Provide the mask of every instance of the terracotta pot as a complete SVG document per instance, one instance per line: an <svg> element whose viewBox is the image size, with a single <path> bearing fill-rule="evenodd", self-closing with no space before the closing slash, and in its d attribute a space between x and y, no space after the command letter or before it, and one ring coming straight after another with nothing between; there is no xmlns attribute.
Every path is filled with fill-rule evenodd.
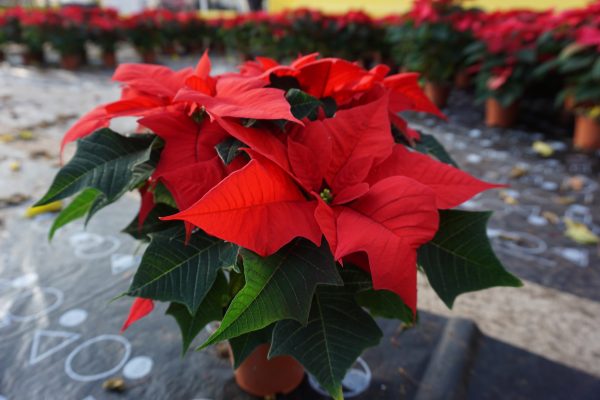
<svg viewBox="0 0 600 400"><path fill-rule="evenodd" d="M461 70L456 74L455 78L455 82L454 83L456 88L461 89L463 90L468 88L470 86L471 82L471 77L467 70Z"/></svg>
<svg viewBox="0 0 600 400"><path fill-rule="evenodd" d="M591 151L600 150L600 123L595 119L580 115L576 117L574 139L574 147L578 149Z"/></svg>
<svg viewBox="0 0 600 400"><path fill-rule="evenodd" d="M103 65L107 68L115 68L117 63L116 59L116 55L114 51L104 51L106 52L102 52L102 59Z"/></svg>
<svg viewBox="0 0 600 400"><path fill-rule="evenodd" d="M140 51L140 53L143 63L150 64L156 64L156 52L153 50L143 50L145 51Z"/></svg>
<svg viewBox="0 0 600 400"><path fill-rule="evenodd" d="M78 69L81 65L81 58L79 55L75 54L69 54L65 55L61 56L60 64L62 68L68 70L73 71Z"/></svg>
<svg viewBox="0 0 600 400"><path fill-rule="evenodd" d="M499 127L506 128L512 126L516 121L518 114L518 103L515 102L506 107L502 106L495 98L488 98L486 101L486 109L485 122L487 126L494 127Z"/></svg>
<svg viewBox="0 0 600 400"><path fill-rule="evenodd" d="M424 89L426 95L438 108L442 108L446 107L448 99L451 89L449 85L441 84L430 82L426 82Z"/></svg>
<svg viewBox="0 0 600 400"><path fill-rule="evenodd" d="M304 378L304 371L303 366L290 356L277 356L268 361L267 356L270 344L262 344L255 349L241 364L235 371L235 379L238 385L245 391L255 396L263 397L268 396L272 396L278 393L286 394L291 392L299 386Z"/></svg>

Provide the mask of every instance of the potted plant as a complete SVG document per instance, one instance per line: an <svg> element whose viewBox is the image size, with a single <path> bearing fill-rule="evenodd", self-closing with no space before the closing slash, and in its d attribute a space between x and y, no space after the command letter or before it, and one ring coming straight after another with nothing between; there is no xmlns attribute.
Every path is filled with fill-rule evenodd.
<svg viewBox="0 0 600 400"><path fill-rule="evenodd" d="M465 12L460 5L460 1L452 0L439 1L429 0L415 0L405 28L401 33L406 36L393 45L394 51L400 57L399 61L409 70L421 73L425 81L424 90L428 97L439 107L445 107L456 75L461 71L465 57L461 49L465 48L473 40L468 29L458 30L455 21Z"/></svg>
<svg viewBox="0 0 600 400"><path fill-rule="evenodd" d="M518 115L518 102L533 78L535 68L538 62L538 54L536 50L536 43L539 36L546 28L546 18L551 15L525 11L512 11L510 12L498 12L484 15L484 20L474 33L478 40L466 48L467 62L472 65L471 69L477 71L475 78L476 97L478 101L486 101L486 123L489 126L508 127L514 124Z"/></svg>
<svg viewBox="0 0 600 400"><path fill-rule="evenodd" d="M103 63L106 68L114 68L117 63L116 52L117 44L123 39L123 34L120 19L116 10L112 9L95 9L90 17L88 25L90 40L100 48Z"/></svg>
<svg viewBox="0 0 600 400"><path fill-rule="evenodd" d="M162 43L162 39L159 21L156 11L150 10L146 10L142 12L125 18L123 22L126 35L141 57L143 62L152 64L156 63L156 50Z"/></svg>
<svg viewBox="0 0 600 400"><path fill-rule="evenodd" d="M584 25L577 30L574 42L570 45L565 47L557 59L558 71L565 79L565 88L559 96L559 102L569 100L576 115L574 137L573 141L574 147L584 150L600 150L600 126L597 121L600 114L600 56L600 29L590 25Z"/></svg>
<svg viewBox="0 0 600 400"><path fill-rule="evenodd" d="M43 64L45 61L44 51L45 37L47 33L48 25L48 15L45 11L34 9L30 9L19 14L20 35L19 36L20 43L24 45L25 49L23 56L23 62L25 65L38 64Z"/></svg>
<svg viewBox="0 0 600 400"><path fill-rule="evenodd" d="M76 154L60 171L38 205L75 196L54 222L50 233L77 217L89 217L130 190L140 192L140 211L124 231L143 241L150 241L126 295L136 298L123 328L151 312L155 301L171 302L167 311L182 328L184 352L207 322L220 321L219 327L200 348L228 339L239 385L257 396L289 391L299 384L306 369L336 399L342 398L341 378L365 348L376 345L383 335L373 317L395 318L412 325L416 320L416 283L418 263L443 301L451 307L457 294L493 286L520 286L519 280L505 270L496 258L486 236L486 222L491 213L453 210L456 206L484 190L497 187L460 171L434 138L411 130L398 115L400 111L440 112L420 91L416 74L387 75L389 69L382 64L369 71L345 60L304 56L287 65L261 59L247 63L241 72L210 76L210 63L206 53L195 68L173 71L161 66L121 64L113 77L123 85L125 97L90 111L67 132L61 145L78 140ZM107 128L112 117L140 116L138 134L117 133ZM246 374L267 368L268 388L259 385L264 379Z"/></svg>
<svg viewBox="0 0 600 400"><path fill-rule="evenodd" d="M87 57L85 55L85 45L87 38L84 9L78 6L69 6L62 8L56 12L49 12L49 26L48 30L50 44L60 53L61 59L61 67L70 70L76 70Z"/></svg>

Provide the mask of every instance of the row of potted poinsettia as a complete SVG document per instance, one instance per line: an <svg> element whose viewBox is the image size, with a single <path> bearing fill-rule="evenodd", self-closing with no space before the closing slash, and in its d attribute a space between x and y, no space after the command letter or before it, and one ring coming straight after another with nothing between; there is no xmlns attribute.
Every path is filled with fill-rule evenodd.
<svg viewBox="0 0 600 400"><path fill-rule="evenodd" d="M525 10L485 13L480 10L462 8L459 1L447 0L416 0L407 22L389 28L392 46L392 55L397 64L405 66L408 70L421 72L426 80L425 89L431 99L440 107L445 106L452 85L463 88L468 81L474 82L476 100L486 103L486 125L508 127L514 124L518 114L519 102L528 91L534 91L536 86L544 86L544 96L554 96L558 107L565 104L566 111L577 113L574 145L586 149L600 149L600 125L598 124L600 97L600 4L596 3L583 8L560 12L537 12Z"/></svg>
<svg viewBox="0 0 600 400"><path fill-rule="evenodd" d="M195 67L176 71L157 65L121 64L112 77L124 87L120 100L99 106L82 117L65 135L61 146L77 141L75 156L60 169L39 205L72 197L71 203L57 216L50 233L78 218L89 218L130 191L139 192L140 211L124 230L140 241L149 242L126 295L135 298L123 329L152 312L156 301L171 303L167 311L181 327L184 353L208 321L221 321L218 329L199 348L227 340L230 345L237 383L250 393L263 396L295 389L307 370L334 399L343 399L342 381L347 370L366 348L377 345L383 335L374 317L398 319L411 326L417 321L417 271L422 270L437 293L450 308L459 294L494 286L520 286L519 280L505 270L495 256L485 233L490 213L462 211L455 208L478 193L499 187L463 173L435 138L412 130L398 113L405 111L424 112L444 117L422 92L415 73L391 74L388 67L380 64L369 70L349 61L310 54L285 65L264 57L244 63L238 72L212 76L210 61L206 53ZM139 116L136 132L116 132L108 128L112 119L125 116Z"/></svg>

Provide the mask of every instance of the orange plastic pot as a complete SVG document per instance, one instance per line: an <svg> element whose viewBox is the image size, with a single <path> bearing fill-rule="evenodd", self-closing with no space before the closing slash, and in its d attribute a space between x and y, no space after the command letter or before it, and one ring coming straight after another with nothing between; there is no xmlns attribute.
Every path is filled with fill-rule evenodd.
<svg viewBox="0 0 600 400"><path fill-rule="evenodd" d="M431 82L427 82L425 85L424 90L427 97L439 108L444 108L447 104L448 98L450 94L451 89L449 85L435 83Z"/></svg>
<svg viewBox="0 0 600 400"><path fill-rule="evenodd" d="M289 356L277 356L268 361L267 356L269 349L269 344L264 344L257 347L240 365L234 372L237 384L245 391L252 395L261 397L272 396L278 393L286 394L291 392L299 386L304 378L304 367L293 358Z"/></svg>
<svg viewBox="0 0 600 400"><path fill-rule="evenodd" d="M577 104L576 99L575 101L575 96L571 95L567 95L564 100L564 104L563 106L565 111L570 112L572 112L575 108Z"/></svg>
<svg viewBox="0 0 600 400"><path fill-rule="evenodd" d="M103 52L102 55L102 59L103 65L107 68L115 68L117 63L116 60L116 56L115 52L111 51L107 51L109 52Z"/></svg>
<svg viewBox="0 0 600 400"><path fill-rule="evenodd" d="M515 102L506 107L502 105L495 98L488 98L486 101L486 109L485 122L487 126L494 127L499 127L506 128L512 126L516 121L518 114L518 103Z"/></svg>
<svg viewBox="0 0 600 400"><path fill-rule="evenodd" d="M574 143L574 147L581 150L585 150L589 151L600 150L600 125L596 119L595 119L579 115L576 119L575 124Z"/></svg>
<svg viewBox="0 0 600 400"><path fill-rule="evenodd" d="M68 70L73 71L78 69L81 65L81 59L79 55L73 54L69 54L65 55L61 56L60 64L62 68Z"/></svg>

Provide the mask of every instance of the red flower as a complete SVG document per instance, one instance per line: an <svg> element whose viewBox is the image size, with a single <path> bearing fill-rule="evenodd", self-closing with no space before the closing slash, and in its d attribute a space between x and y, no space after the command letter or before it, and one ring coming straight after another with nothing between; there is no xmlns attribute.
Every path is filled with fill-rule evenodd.
<svg viewBox="0 0 600 400"><path fill-rule="evenodd" d="M267 131L244 127L232 121L220 120L220 124L230 134L249 146L248 152L254 159L243 168L227 177L191 207L165 219L178 219L194 224L210 234L235 243L263 255L272 254L295 237L304 237L318 245L325 236L337 261L363 253L367 255L368 263L360 265L371 272L375 288L393 290L414 310L416 306L416 249L432 238L438 227L438 208L454 207L479 192L494 186L477 180L458 170L427 157L410 152L399 145L394 148L388 116L389 95L381 88L375 88L367 94L376 98L371 102L337 112L333 118L316 121L305 121L305 126L296 125L285 137L278 137Z"/></svg>

